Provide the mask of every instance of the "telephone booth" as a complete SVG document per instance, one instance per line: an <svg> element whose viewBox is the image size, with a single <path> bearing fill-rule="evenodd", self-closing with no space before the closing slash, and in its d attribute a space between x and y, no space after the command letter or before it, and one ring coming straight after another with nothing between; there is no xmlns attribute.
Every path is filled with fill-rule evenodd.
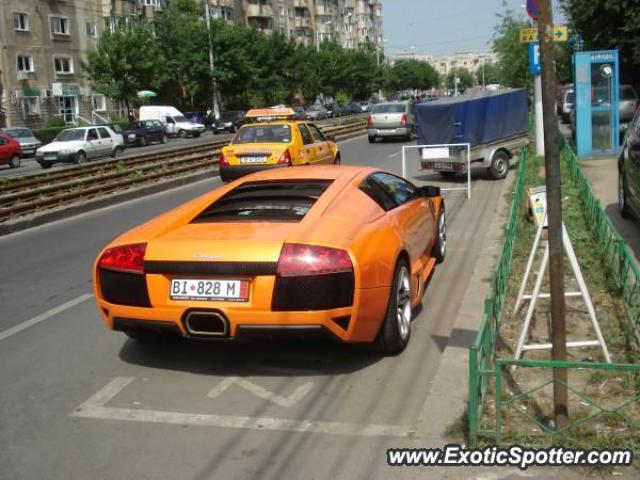
<svg viewBox="0 0 640 480"><path fill-rule="evenodd" d="M574 53L573 59L574 67L575 107L573 123L576 137L577 153L580 157L616 155L619 148L619 58L617 50Z"/></svg>

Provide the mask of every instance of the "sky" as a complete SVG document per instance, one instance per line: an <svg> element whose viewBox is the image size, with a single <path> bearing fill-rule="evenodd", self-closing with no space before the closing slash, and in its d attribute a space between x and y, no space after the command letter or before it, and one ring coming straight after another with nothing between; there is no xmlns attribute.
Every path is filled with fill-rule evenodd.
<svg viewBox="0 0 640 480"><path fill-rule="evenodd" d="M504 3L527 19L525 7L526 0L383 0L383 25L386 55L392 55L400 51L414 51L420 55L432 55L437 56L448 55L460 50L481 51L489 51L495 28L498 22L497 14L504 12ZM554 11L554 18L558 18L558 13Z"/></svg>

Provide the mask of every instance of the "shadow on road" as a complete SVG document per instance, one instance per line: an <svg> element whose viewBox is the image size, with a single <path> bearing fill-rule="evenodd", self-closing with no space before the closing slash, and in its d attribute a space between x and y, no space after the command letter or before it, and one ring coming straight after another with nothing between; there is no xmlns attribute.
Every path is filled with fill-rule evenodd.
<svg viewBox="0 0 640 480"><path fill-rule="evenodd" d="M178 338L152 343L144 343L128 339L123 345L119 355L122 360L128 363L152 368L182 371L208 375L254 376L281 376L336 375L351 373L367 367L379 361L385 357L368 345L350 345L323 339L291 339L267 338L259 340L248 339L235 342L187 340Z"/></svg>

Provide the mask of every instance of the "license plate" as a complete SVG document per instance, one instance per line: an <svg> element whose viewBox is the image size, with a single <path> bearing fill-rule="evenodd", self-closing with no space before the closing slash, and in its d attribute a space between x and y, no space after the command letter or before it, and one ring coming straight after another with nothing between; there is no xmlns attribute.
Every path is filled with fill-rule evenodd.
<svg viewBox="0 0 640 480"><path fill-rule="evenodd" d="M170 290L170 298L174 300L222 301L240 302L244 302L248 300L249 292L249 280L227 280L205 279L172 279Z"/></svg>
<svg viewBox="0 0 640 480"><path fill-rule="evenodd" d="M56 160L56 156L45 156L44 159L47 160Z"/></svg>
<svg viewBox="0 0 640 480"><path fill-rule="evenodd" d="M267 156L246 156L244 157L240 157L240 163L245 164L249 164L266 163L266 162L268 158Z"/></svg>
<svg viewBox="0 0 640 480"><path fill-rule="evenodd" d="M433 165L433 169L436 170L442 170L451 171L455 170L454 165L453 163L447 162L434 162Z"/></svg>

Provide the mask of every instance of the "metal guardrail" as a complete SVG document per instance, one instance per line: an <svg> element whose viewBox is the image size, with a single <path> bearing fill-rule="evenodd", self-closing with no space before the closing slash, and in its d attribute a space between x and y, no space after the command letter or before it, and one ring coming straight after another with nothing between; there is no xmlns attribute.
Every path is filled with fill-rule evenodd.
<svg viewBox="0 0 640 480"><path fill-rule="evenodd" d="M183 147L166 151L142 154L125 158L109 159L85 165L74 166L57 172L43 173L15 179L10 179L0 185L0 222L55 208L61 208L83 199L91 199L137 186L162 180L209 171L214 174L218 162L217 155L219 151L229 141L220 141L204 145ZM324 133L338 137L352 135L362 130L365 126L361 119L342 125L320 127Z"/></svg>
<svg viewBox="0 0 640 480"><path fill-rule="evenodd" d="M506 441L532 444L541 443L578 443L586 438L592 447L598 435L614 435L626 446L629 438L636 438L640 429L640 398L638 382L640 365L619 363L563 362L499 358L497 346L518 218L524 192L523 178L528 154L523 152L507 225L505 241L496 267L492 276L479 331L469 351L469 387L468 410L469 443L474 447L481 436L496 445ZM579 196L592 234L601 247L607 268L614 277L624 303L632 329L638 338L640 303L640 273L625 245L602 208L579 164L575 155L565 142L562 151L562 161L567 163L573 180L579 189ZM552 374L554 368L569 368L569 378L575 378L580 374L598 375L601 380L595 383L591 376L585 385L567 384L570 395L577 399L580 406L572 415L572 421L563 429L556 429L549 418L540 411L540 404L549 400ZM526 369L543 369L542 381L530 382L519 390L511 387L508 392L502 387L511 380L510 371L513 366ZM608 382L610 388L618 388L624 398L620 403L595 398L592 386L599 389ZM486 414L487 409L494 411L493 418ZM487 405L487 398L493 398L493 405ZM519 420L522 424L512 425ZM605 379L606 374L613 376Z"/></svg>

